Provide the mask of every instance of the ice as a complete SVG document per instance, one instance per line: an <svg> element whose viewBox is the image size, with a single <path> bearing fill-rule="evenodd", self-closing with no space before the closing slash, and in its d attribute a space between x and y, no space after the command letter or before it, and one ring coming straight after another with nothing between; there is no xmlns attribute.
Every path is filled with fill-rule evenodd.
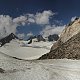
<svg viewBox="0 0 80 80"><path fill-rule="evenodd" d="M2 72L4 73L0 72L0 80L80 80L80 60L76 60L64 59L55 59L49 60L51 59L43 60L34 60L40 57L42 55L50 51L50 49L49 49L52 45L52 43L46 42L35 42L31 44L30 45L23 41L19 42L21 41L16 40L12 40L11 42L4 45L5 46L0 47L0 69L1 69L5 70ZM27 46L25 46L25 45L29 45ZM24 45L23 47L23 43ZM19 58L21 59L18 59ZM22 59L24 60L21 60Z"/></svg>
<svg viewBox="0 0 80 80"><path fill-rule="evenodd" d="M31 44L27 44L26 40L25 42L23 41L24 42L17 40L13 40L9 43L6 43L4 46L0 47L0 52L1 52L7 55L18 58L28 60L37 59L43 55L49 52L51 47L53 44L52 42L35 42ZM23 45L24 45L24 46L23 47Z"/></svg>
<svg viewBox="0 0 80 80"><path fill-rule="evenodd" d="M2 53L0 53L0 68L4 69L5 71L4 73L0 73L0 80L80 80L80 60L74 60L62 59L60 60L61 59L56 60L58 59L48 60L35 60L31 61L33 60L30 61L18 60L5 55Z"/></svg>

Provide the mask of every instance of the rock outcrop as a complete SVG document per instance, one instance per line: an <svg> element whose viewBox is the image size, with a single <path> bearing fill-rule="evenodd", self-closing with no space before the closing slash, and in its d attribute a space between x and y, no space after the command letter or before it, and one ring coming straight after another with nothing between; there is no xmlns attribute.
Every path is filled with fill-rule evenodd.
<svg viewBox="0 0 80 80"><path fill-rule="evenodd" d="M49 35L48 37L48 41L57 41L59 38L58 34L52 34L54 35Z"/></svg>
<svg viewBox="0 0 80 80"><path fill-rule="evenodd" d="M38 42L41 41L45 41L45 39L41 36L43 35L38 35L37 38Z"/></svg>
<svg viewBox="0 0 80 80"><path fill-rule="evenodd" d="M34 38L35 40L36 38L37 42L44 41L45 42L46 41L45 37L44 39L42 35L38 35L36 36L30 36L27 40L27 41L30 40L30 44ZM54 35L49 35L48 38L49 43L51 41L57 41L59 38L58 34L52 34Z"/></svg>
<svg viewBox="0 0 80 80"><path fill-rule="evenodd" d="M4 44L8 43L13 39L19 39L17 36L12 33L11 34L5 37L0 40L0 46L3 46Z"/></svg>
<svg viewBox="0 0 80 80"><path fill-rule="evenodd" d="M60 37L57 42L53 45L50 52L40 57L39 59L61 59L65 58L70 59L80 59L80 18L77 18L79 19L75 19L72 23L71 21L71 25L70 22L68 26L66 26L66 27L62 32Z"/></svg>

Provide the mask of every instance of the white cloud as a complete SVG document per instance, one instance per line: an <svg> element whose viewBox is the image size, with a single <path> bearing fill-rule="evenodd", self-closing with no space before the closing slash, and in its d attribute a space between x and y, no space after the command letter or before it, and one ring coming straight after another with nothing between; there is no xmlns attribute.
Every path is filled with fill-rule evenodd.
<svg viewBox="0 0 80 80"><path fill-rule="evenodd" d="M49 35L56 34L60 35L60 34L65 27L65 25L63 26L59 26L51 25L53 26L48 25L39 33L42 34L43 37L48 37Z"/></svg>
<svg viewBox="0 0 80 80"><path fill-rule="evenodd" d="M35 23L35 15L33 14L26 14L28 18L28 23Z"/></svg>
<svg viewBox="0 0 80 80"><path fill-rule="evenodd" d="M14 33L14 35L17 31L17 29L15 29L19 26L27 24L26 23L27 18L24 16L22 16L12 19L13 18L8 15L0 15L0 39L10 34L10 33Z"/></svg>
<svg viewBox="0 0 80 80"><path fill-rule="evenodd" d="M31 18L28 18L28 23L35 23L35 20Z"/></svg>
<svg viewBox="0 0 80 80"><path fill-rule="evenodd" d="M27 21L29 22L27 23L35 23L41 25L49 24L50 22L49 21L51 17L52 16L56 13L51 12L53 11L47 10L49 11L44 11L41 13L42 12L38 12L35 14L26 14L27 18L28 17Z"/></svg>
<svg viewBox="0 0 80 80"><path fill-rule="evenodd" d="M42 13L38 13L34 16L36 16L35 19L37 24L49 24L49 21L50 17L54 15L56 13L53 13L53 12L49 10L50 11L43 11Z"/></svg>
<svg viewBox="0 0 80 80"><path fill-rule="evenodd" d="M49 23L50 17L54 15L54 13L52 11L48 10L49 11L44 11L41 13L37 12L39 13L33 14L29 14L18 16L20 17L13 18L8 15L0 15L0 38L2 38L10 34L10 33L14 33L14 35L17 31L17 27L22 26L24 26L28 24L34 23L40 25L50 24ZM34 34L30 33L26 35L28 35L29 36ZM20 34L19 34L19 36L24 36Z"/></svg>
<svg viewBox="0 0 80 80"><path fill-rule="evenodd" d="M27 37L33 36L33 33L31 32L30 31L27 35Z"/></svg>
<svg viewBox="0 0 80 80"><path fill-rule="evenodd" d="M22 25L24 26L27 22L27 16L19 16L21 17L14 18L13 21L15 24Z"/></svg>
<svg viewBox="0 0 80 80"><path fill-rule="evenodd" d="M4 15L0 15L0 38L4 37L11 33L15 33L16 32L16 28L17 24L13 23L13 21L11 17L7 15L6 16Z"/></svg>

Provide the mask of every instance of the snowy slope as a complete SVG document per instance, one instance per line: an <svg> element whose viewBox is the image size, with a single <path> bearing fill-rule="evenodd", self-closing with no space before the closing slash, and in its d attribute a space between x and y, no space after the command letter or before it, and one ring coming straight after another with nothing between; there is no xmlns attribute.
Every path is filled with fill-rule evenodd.
<svg viewBox="0 0 80 80"><path fill-rule="evenodd" d="M14 59L5 55L4 54L0 52L0 68L4 69L5 70L4 73L0 73L0 80L80 80L80 60L69 60L65 59L61 60L46 60L36 61L38 60L30 61L26 61Z"/></svg>
<svg viewBox="0 0 80 80"><path fill-rule="evenodd" d="M0 47L0 52L1 52L7 55L18 58L23 59L30 60L34 59L38 59L40 57L44 54L48 53L49 52L51 47L53 43L49 42L35 42L31 44L27 44L26 40L24 43L24 41L20 41L15 39L14 41L13 39L10 43L6 43L4 46Z"/></svg>

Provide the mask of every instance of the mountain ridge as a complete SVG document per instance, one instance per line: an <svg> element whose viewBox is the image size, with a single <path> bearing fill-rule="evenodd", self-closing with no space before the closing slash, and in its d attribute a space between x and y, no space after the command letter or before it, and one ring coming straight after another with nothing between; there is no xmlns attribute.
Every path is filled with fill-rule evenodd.
<svg viewBox="0 0 80 80"><path fill-rule="evenodd" d="M60 37L56 43L54 43L49 53L43 55L38 59L61 59L65 58L70 59L80 59L80 18L76 20L72 23L72 24L67 26L62 32Z"/></svg>
<svg viewBox="0 0 80 80"><path fill-rule="evenodd" d="M0 40L0 46L2 46L7 43L8 43L13 39L19 39L17 36L12 33L7 36L1 39Z"/></svg>

